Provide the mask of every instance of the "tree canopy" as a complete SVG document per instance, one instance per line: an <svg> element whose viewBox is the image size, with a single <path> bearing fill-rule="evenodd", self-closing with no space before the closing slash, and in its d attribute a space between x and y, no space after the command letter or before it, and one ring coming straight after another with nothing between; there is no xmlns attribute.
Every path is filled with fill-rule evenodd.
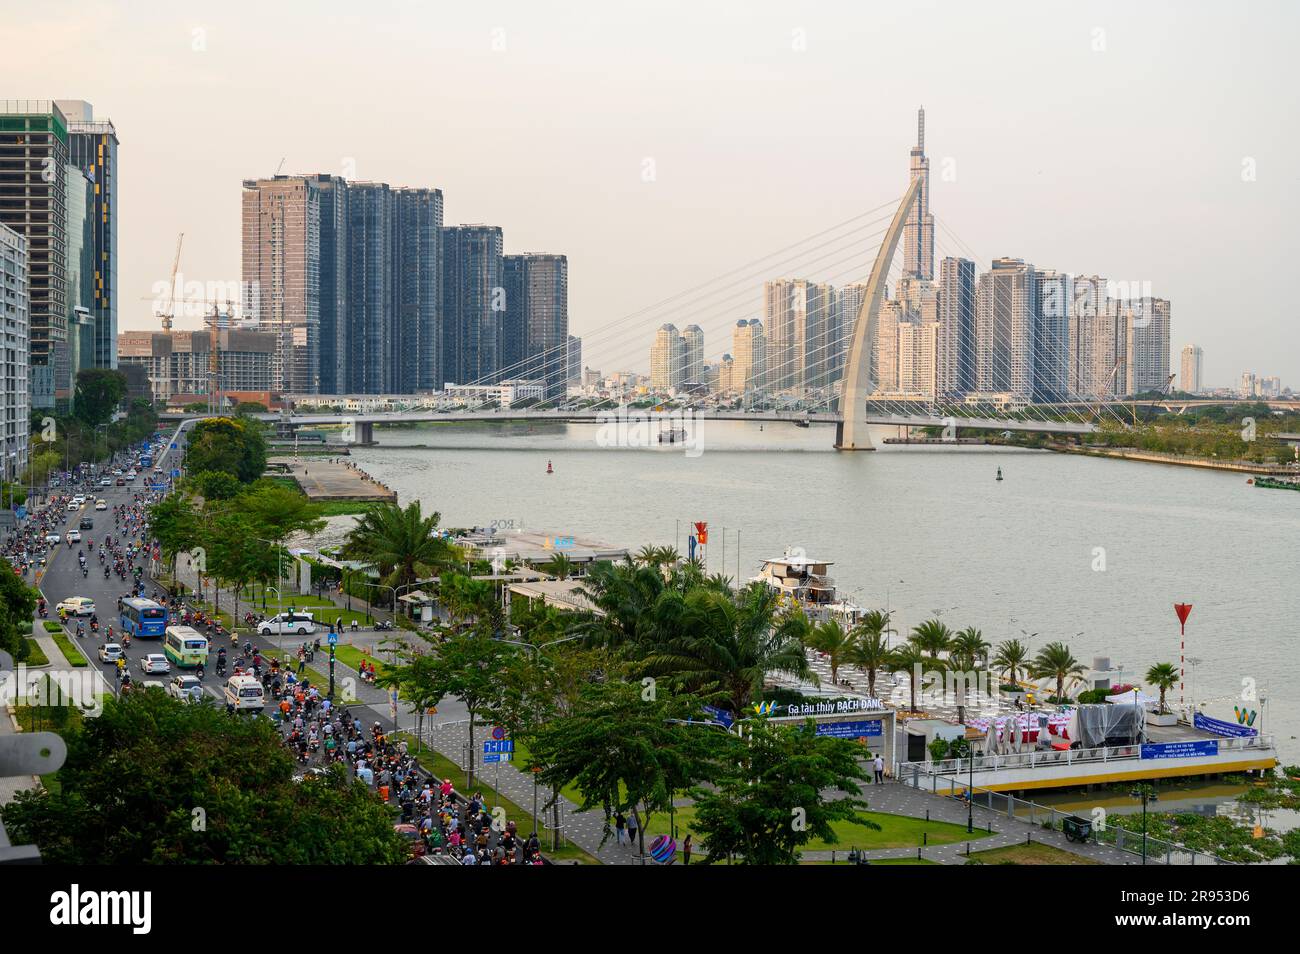
<svg viewBox="0 0 1300 954"><path fill-rule="evenodd" d="M251 483L261 477L266 467L267 445L259 424L249 419L223 417L202 420L195 424L190 434L185 459L185 466L192 474L221 471L231 474L243 483Z"/></svg>

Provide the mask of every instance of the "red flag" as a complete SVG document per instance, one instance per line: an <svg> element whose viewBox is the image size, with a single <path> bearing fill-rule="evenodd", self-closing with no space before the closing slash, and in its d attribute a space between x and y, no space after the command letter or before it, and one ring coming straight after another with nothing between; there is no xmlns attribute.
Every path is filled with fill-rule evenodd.
<svg viewBox="0 0 1300 954"><path fill-rule="evenodd" d="M706 545L708 541L707 539L708 533L706 522L694 522L694 526L699 545Z"/></svg>
<svg viewBox="0 0 1300 954"><path fill-rule="evenodd" d="M1180 629L1185 634L1185 625L1192 609L1192 604L1179 603L1175 603L1174 606L1175 611L1180 621Z"/></svg>

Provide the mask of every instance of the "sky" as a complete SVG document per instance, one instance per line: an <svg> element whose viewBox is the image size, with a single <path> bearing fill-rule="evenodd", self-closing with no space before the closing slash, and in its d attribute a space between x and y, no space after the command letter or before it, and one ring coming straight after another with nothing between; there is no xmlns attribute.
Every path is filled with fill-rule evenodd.
<svg viewBox="0 0 1300 954"><path fill-rule="evenodd" d="M560 252L569 255L570 331L584 337L584 364L607 371L645 367L655 326L695 319L677 295L901 196L919 107L925 106L940 254L961 252L952 234L980 261L1012 255L1046 268L1142 283L1172 303L1171 371L1185 342L1202 345L1207 386L1228 386L1249 369L1300 389L1300 336L1296 303L1275 289L1297 269L1300 213L1300 86L1293 44L1300 31L1300 5L1293 2L1059 3L1029 2L567 2L242 2L4 2L0 99L86 99L118 128L120 148L120 330L154 327L156 284L167 281L179 232L185 233L180 271L187 282L226 288L240 279L240 187L244 178L311 171L444 190L446 222L501 225L507 252ZM707 354L730 350L722 330L736 319L761 315L761 279L753 279L709 316ZM869 271L875 248L862 248L860 281Z"/></svg>

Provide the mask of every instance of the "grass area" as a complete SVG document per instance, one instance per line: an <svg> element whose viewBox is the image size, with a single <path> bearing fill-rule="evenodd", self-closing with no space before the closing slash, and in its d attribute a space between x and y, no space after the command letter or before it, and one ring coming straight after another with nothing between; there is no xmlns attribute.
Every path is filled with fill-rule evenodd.
<svg viewBox="0 0 1300 954"><path fill-rule="evenodd" d="M450 778L455 789L462 794L470 794L465 772L455 763L438 752L427 747L417 752L419 745L415 738L405 733L398 733L397 738L404 739L424 769L440 778ZM482 774L475 777L473 790L482 792L488 806L499 805L505 809L507 820L514 818L521 833L532 831L532 815L502 795L498 795L492 787L484 783ZM552 861L563 862L577 862L586 865L599 865L598 860L571 842L565 841L559 850L553 851L543 846L543 854ZM544 845L550 844L547 833L543 830L538 833ZM539 814L545 795L543 790L539 795Z"/></svg>
<svg viewBox="0 0 1300 954"><path fill-rule="evenodd" d="M378 505L379 501L326 501L317 503L322 517L362 515Z"/></svg>
<svg viewBox="0 0 1300 954"><path fill-rule="evenodd" d="M839 841L833 844L815 838L802 847L806 851L848 850L854 848L869 850L888 848L916 847L925 844L933 846L975 840L988 836L987 831L978 830L968 835L965 826L881 812L865 811L858 815L881 826L879 831L844 821L832 822L832 827ZM676 809L675 816L679 840L692 828L695 812L694 806L687 805ZM697 834L695 841L700 843L701 839Z"/></svg>
<svg viewBox="0 0 1300 954"><path fill-rule="evenodd" d="M354 646L341 644L335 647L336 659L343 664L357 670L362 662L368 662L375 666L377 676L383 676L390 666L381 660L377 654L368 654Z"/></svg>
<svg viewBox="0 0 1300 954"><path fill-rule="evenodd" d="M44 630L48 633L58 633L63 632L63 627L57 621L45 620L42 623Z"/></svg>
<svg viewBox="0 0 1300 954"><path fill-rule="evenodd" d="M1057 865L1097 865L1101 862L1046 844L1036 843L1015 845L972 853L966 863L971 864Z"/></svg>
<svg viewBox="0 0 1300 954"><path fill-rule="evenodd" d="M84 667L88 665L88 661L65 631L50 633L52 638L69 664L74 667Z"/></svg>
<svg viewBox="0 0 1300 954"><path fill-rule="evenodd" d="M29 638L28 641L29 653L26 663L29 667L44 666L50 663L48 658L35 639Z"/></svg>

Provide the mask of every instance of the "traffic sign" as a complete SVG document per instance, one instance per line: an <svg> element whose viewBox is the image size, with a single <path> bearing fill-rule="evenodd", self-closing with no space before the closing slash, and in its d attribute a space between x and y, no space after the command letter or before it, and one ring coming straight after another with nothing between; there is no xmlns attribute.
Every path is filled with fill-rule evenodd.
<svg viewBox="0 0 1300 954"><path fill-rule="evenodd" d="M336 646L338 642L338 633L331 631L328 635L328 644L331 646Z"/></svg>
<svg viewBox="0 0 1300 954"><path fill-rule="evenodd" d="M497 740L502 740L506 738L507 734L504 727L498 725L492 727L490 734L492 739Z"/></svg>
<svg viewBox="0 0 1300 954"><path fill-rule="evenodd" d="M484 754L483 759L484 763L512 762L512 756L510 752L502 752L498 753Z"/></svg>
<svg viewBox="0 0 1300 954"><path fill-rule="evenodd" d="M171 450L176 450L177 448L177 443L175 442L171 442L169 446Z"/></svg>
<svg viewBox="0 0 1300 954"><path fill-rule="evenodd" d="M171 474L171 478L179 478L181 475L181 471L178 469L172 469Z"/></svg>
<svg viewBox="0 0 1300 954"><path fill-rule="evenodd" d="M503 740L485 740L483 743L483 751L485 755L490 754L512 753L514 750L514 740L508 739Z"/></svg>

